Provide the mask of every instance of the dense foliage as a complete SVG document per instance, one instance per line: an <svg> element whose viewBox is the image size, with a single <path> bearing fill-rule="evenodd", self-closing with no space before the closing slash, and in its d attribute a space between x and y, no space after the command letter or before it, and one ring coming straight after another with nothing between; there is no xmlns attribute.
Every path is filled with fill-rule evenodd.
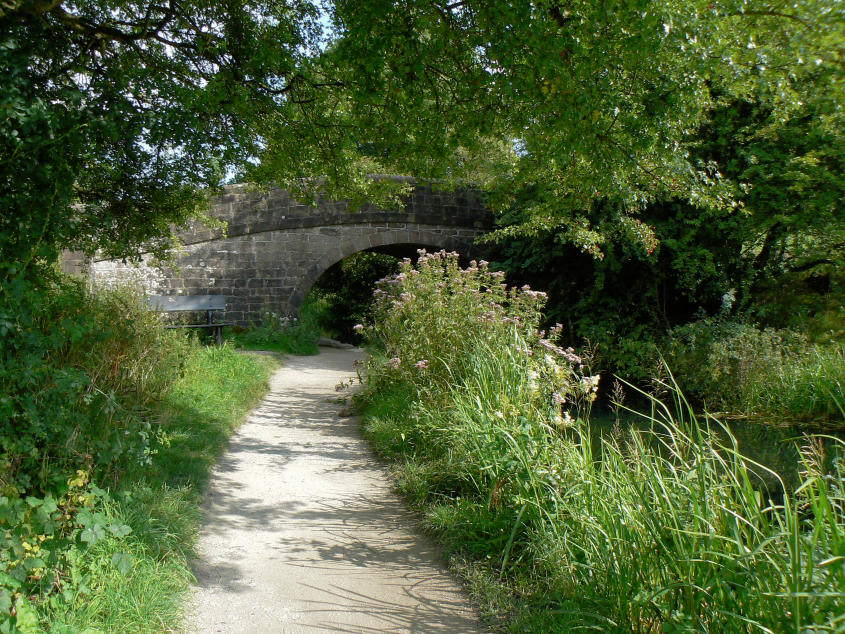
<svg viewBox="0 0 845 634"><path fill-rule="evenodd" d="M728 210L737 206L736 191L746 178L790 181L781 189L811 197L815 210L838 198L829 173L841 160L841 84L842 8L832 0L807 0L787 6L756 7L741 1L636 2L610 7L606 3L389 1L335 2L322 22L318 3L305 0L268 5L248 0L223 4L13 0L0 7L0 67L3 71L0 171L0 258L6 272L69 247L133 256L140 241L163 251L171 222L184 222L204 201L197 188L215 188L226 173L282 184L301 192L319 181L330 194L384 198L398 183L364 178L367 173L384 172L444 179L445 184L467 176L489 188L497 205L507 208L519 192L532 191L521 217L532 229L550 229L585 251L598 254L609 234L621 233L647 251L655 246L654 235L640 214L648 201L672 199L687 201L700 210ZM738 101L751 108L757 149L741 158L767 160L784 143L806 147L788 155L781 174L751 167L736 170L725 157L699 151L696 132ZM773 237L818 216L791 202L784 210L765 210Z"/></svg>
<svg viewBox="0 0 845 634"><path fill-rule="evenodd" d="M510 631L566 632L581 628L621 632L758 631L838 631L845 615L845 569L842 565L845 500L842 444L804 436L797 441L803 457L798 488L779 499L768 498L760 476L779 477L740 454L731 432L710 415L695 417L671 385L660 386L670 396L665 404L652 397L640 424L599 435L588 422L589 407L599 378L585 373L584 361L536 331L544 296L529 289L510 290L480 262L461 271L455 258L443 253L423 256L416 268L405 262L400 273L382 285L375 322L366 330L374 353L368 364L363 397L366 432L382 454L394 461L402 489L423 511L426 524L443 540L478 594L479 602L506 619Z"/></svg>
<svg viewBox="0 0 845 634"><path fill-rule="evenodd" d="M3 573L0 600L8 611L15 590L47 596L63 587L69 566L68 553L76 541L83 543L104 536L105 522L97 528L78 512L94 505L99 489L87 487L94 473L101 486L117 479L128 466L147 463L155 446L155 434L148 416L150 405L178 375L190 345L154 324L156 317L147 313L130 293L115 294L99 299L90 296L81 283L55 278L46 292L37 292L21 281L6 287L7 292L0 296L0 320L3 343L0 360L0 504L5 535L0 540L0 561Z"/></svg>
<svg viewBox="0 0 845 634"><path fill-rule="evenodd" d="M300 61L317 46L316 10L308 4L241 2L214 4L199 2L113 2L86 0L80 2L13 0L0 6L0 68L4 79L0 97L0 260L3 276L40 258L53 259L61 248L99 249L116 256L134 256L141 241L161 249L169 243L170 223L183 223L205 200L198 188L215 188L227 170L241 169L260 144L260 121L296 96Z"/></svg>
<svg viewBox="0 0 845 634"><path fill-rule="evenodd" d="M130 460L147 461L154 438L146 413L180 372L190 347L188 341L160 327L158 315L148 312L137 295L127 291L93 297L82 282L55 277L48 288L36 291L20 280L6 286L0 298L0 429L0 483L3 495L14 497L50 492L76 469L95 470L100 478L115 478L114 465Z"/></svg>
<svg viewBox="0 0 845 634"><path fill-rule="evenodd" d="M759 329L750 325L727 320L705 319L676 328L671 332L665 347L666 360L686 392L711 407L766 422L845 429L845 412L841 409L845 399L845 346L841 343L812 344L806 336L791 330Z"/></svg>
<svg viewBox="0 0 845 634"><path fill-rule="evenodd" d="M757 234L748 215L728 216L719 221L705 217L688 206L677 202L649 206L644 214L659 240L659 246L649 256L623 240L610 240L604 246L604 256L600 261L561 241L554 232L508 239L490 246L491 260L518 282L528 282L548 291L547 320L564 324L569 345L597 344L602 369L639 382L650 380L660 351L666 355L674 329L703 318L742 325L794 330L820 343L840 344L845 336L845 318L841 299L845 293L845 252L835 239L841 224L832 217L826 228L828 239L810 239L801 245L803 230L782 233L777 253L769 254L766 266L757 269L759 250L754 248L755 236L765 238L765 230Z"/></svg>
<svg viewBox="0 0 845 634"><path fill-rule="evenodd" d="M336 263L326 270L312 287L301 312L303 316L311 315L319 328L330 336L349 343L359 344L362 336L354 330L355 325L370 320L374 286L377 281L398 271L398 260L393 256L381 253L363 251L354 254Z"/></svg>
<svg viewBox="0 0 845 634"><path fill-rule="evenodd" d="M678 199L645 205L640 216L653 230L658 244L650 255L642 252L621 231L607 232L600 261L581 253L553 229L497 242L495 260L516 279L529 280L550 292L549 318L565 323L571 343L587 340L599 345L604 368L638 381L649 380L658 350L674 344L666 340L671 330L705 315L748 325L804 330L816 340L841 341L845 331L845 316L841 308L845 247L839 207L844 186L841 128L828 124L816 101L801 115L779 126L770 110L743 100L733 100L713 112L709 122L696 132L696 152L722 164L725 175L745 186L734 198L743 205L740 211L701 210ZM517 223L533 195L529 189L502 219L503 224ZM591 223L601 220L598 212L587 215Z"/></svg>
<svg viewBox="0 0 845 634"><path fill-rule="evenodd" d="M652 200L681 199L701 210L735 208L734 192L741 183L723 159L697 151L696 132L723 106L739 99L762 111L769 141L793 134L809 117L814 129L838 136L842 118L841 50L843 13L838 3L825 0L757 7L745 2L637 2L611 6L601 2L396 2L382 1L336 2L332 16L339 36L322 58L323 68L338 75L342 85L324 94L326 104L316 121L325 126L327 144L302 148L302 153L314 162L328 151L337 156L362 155L370 169L452 180L466 176L489 187L502 208L523 192L532 192L522 215L532 229L551 229L586 251L598 253L607 234L623 233L647 252L654 246L653 236L638 214ZM273 136L263 159L268 170L286 160L288 145L276 142ZM796 154L792 170L799 171L821 156ZM344 125L332 127L339 115Z"/></svg>
<svg viewBox="0 0 845 634"><path fill-rule="evenodd" d="M180 332L163 329L159 315L148 311L139 295L127 289L93 295L81 282L53 276L37 289L19 279L7 284L0 298L0 591L0 632L36 632L49 623L52 631L78 632L101 626L103 631L148 631L162 623L175 623L181 613L178 596L189 581L187 558L198 522L198 492L234 426L263 390L268 368L228 348L205 351Z"/></svg>

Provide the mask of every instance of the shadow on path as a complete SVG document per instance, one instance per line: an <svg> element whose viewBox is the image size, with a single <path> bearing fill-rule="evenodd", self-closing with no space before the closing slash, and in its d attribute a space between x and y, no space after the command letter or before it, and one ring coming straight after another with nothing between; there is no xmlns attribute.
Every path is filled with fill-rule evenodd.
<svg viewBox="0 0 845 634"><path fill-rule="evenodd" d="M352 364L361 351L332 351L313 357L292 358L273 376L270 392L233 439L213 475L204 506L206 521L200 540L200 557L194 569L198 583L193 593L187 629L197 632L476 632L483 631L459 586L444 568L433 544L414 531L414 519L390 490L385 474L362 440L356 420L337 418L336 383L353 375Z"/></svg>

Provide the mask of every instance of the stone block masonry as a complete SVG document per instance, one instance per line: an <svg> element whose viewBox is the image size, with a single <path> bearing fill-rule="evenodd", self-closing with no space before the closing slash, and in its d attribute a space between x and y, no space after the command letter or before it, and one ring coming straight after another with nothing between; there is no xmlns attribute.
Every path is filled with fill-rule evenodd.
<svg viewBox="0 0 845 634"><path fill-rule="evenodd" d="M227 298L226 321L243 325L258 318L265 308L280 314L297 314L304 298L316 280L334 263L356 252L364 250L389 250L398 246L453 250L471 258L474 239L492 228L492 216L484 207L481 195L471 190L446 193L418 185L408 197L404 211L390 211L368 206L350 213L345 202L320 202L315 208L302 205L280 188L260 193L241 186L230 186L226 193L212 202L210 215L227 223L225 231L196 224L180 234L184 247L174 258L172 265L157 267L146 254L138 265L111 260L94 261L90 267L92 279L98 286L130 281L141 286L150 294L173 295L220 294Z"/></svg>

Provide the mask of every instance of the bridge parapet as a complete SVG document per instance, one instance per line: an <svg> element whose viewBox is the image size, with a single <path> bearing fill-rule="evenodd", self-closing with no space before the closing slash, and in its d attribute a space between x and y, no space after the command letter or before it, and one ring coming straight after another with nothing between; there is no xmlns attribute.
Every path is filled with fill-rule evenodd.
<svg viewBox="0 0 845 634"><path fill-rule="evenodd" d="M482 195L471 190L446 193L418 185L407 198L405 211L385 210L369 205L352 212L347 211L348 203L321 201L315 208L301 204L283 190L257 191L241 186L231 186L224 195L212 201L209 216L227 222L227 231L196 225L179 235L185 247L174 258L173 266L158 267L146 255L138 265L114 261L98 261L91 264L92 277L97 284L131 281L141 284L150 295L224 295L227 300L226 321L247 324L267 308L279 314L296 314L308 291L323 272L336 262L358 251L391 249L400 246L454 250L472 258L474 239L492 229L492 215L484 208Z"/></svg>
<svg viewBox="0 0 845 634"><path fill-rule="evenodd" d="M226 188L227 192L211 201L210 216L226 223L226 235L231 237L268 231L298 229L323 226L335 226L365 223L383 224L392 223L406 223L482 229L491 229L493 217L487 212L482 193L470 189L451 192L438 191L423 185L417 185L413 191L403 198L404 210L385 210L368 203L351 212L347 201L330 201L321 199L315 207L301 203L283 189L273 188L267 191L258 191L246 185L234 185ZM179 235L185 245L223 237L223 231L195 224Z"/></svg>

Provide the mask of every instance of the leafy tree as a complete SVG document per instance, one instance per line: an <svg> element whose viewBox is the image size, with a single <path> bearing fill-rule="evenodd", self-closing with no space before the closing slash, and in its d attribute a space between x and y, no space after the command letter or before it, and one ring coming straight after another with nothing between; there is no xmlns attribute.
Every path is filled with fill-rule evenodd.
<svg viewBox="0 0 845 634"><path fill-rule="evenodd" d="M309 81L297 71L302 60L315 52L319 39L318 12L310 2L273 3L233 0L215 4L199 1L5 0L0 5L0 166L0 275L29 267L34 262L54 259L60 248L99 249L112 256L133 255L139 243L148 242L161 253L168 244L170 223L184 223L204 202L203 189L214 190L225 173L255 156L261 143L261 119L295 99L301 83Z"/></svg>
<svg viewBox="0 0 845 634"><path fill-rule="evenodd" d="M651 250L656 238L640 214L651 201L681 199L703 211L737 209L738 182L726 178L726 165L696 150L698 132L713 112L739 99L769 112L770 136L793 119L824 113L826 127L841 130L843 9L835 0L755 4L740 0L704 0L611 2L540 0L519 3L500 0L338 0L332 14L338 37L320 61L322 70L338 78L337 88L314 97L323 104L312 121L325 137L322 145L301 146L301 165L326 165L326 152L344 160L359 161L360 169L446 179L474 178L492 190L496 207L512 208L516 196L531 190L532 200L524 206L522 231L552 230L584 250L599 256L610 229ZM281 127L276 129L262 158L269 173L284 166L292 148Z"/></svg>
<svg viewBox="0 0 845 634"><path fill-rule="evenodd" d="M737 209L742 175L696 147L698 132L720 108L741 100L766 113L765 137L776 145L783 134L802 134L792 121L820 121L828 138L841 138L843 8L834 0L752 4L744 0L635 2L462 0L339 0L329 8L332 39L323 36L317 0L260 3L255 0L228 0L222 3L83 0L4 0L0 9L0 65L4 77L0 129L0 258L7 268L54 256L60 247L99 249L116 256L132 255L142 240L164 252L170 225L191 217L225 174L235 174L313 195L317 185L330 195L389 202L408 185L366 177L372 173L406 174L451 183L468 178L488 188L496 208L512 208L518 194L533 192L520 217L522 231L551 231L597 257L611 233L651 250L657 243L642 211L652 201L684 200L703 212ZM822 159L807 153L791 167L798 173ZM821 171L810 179L821 187Z"/></svg>
<svg viewBox="0 0 845 634"><path fill-rule="evenodd" d="M816 271L842 265L845 236L840 207L845 191L845 146L840 116L826 92L829 87L822 81L813 81L814 93L808 91L808 101L786 121L779 121L769 108L745 101L733 101L715 111L701 133L701 152L718 158L728 177L744 186L739 198L743 204L743 213L734 221L731 236L743 248L731 257L738 269L732 280L734 287L746 294L755 285L787 272Z"/></svg>

